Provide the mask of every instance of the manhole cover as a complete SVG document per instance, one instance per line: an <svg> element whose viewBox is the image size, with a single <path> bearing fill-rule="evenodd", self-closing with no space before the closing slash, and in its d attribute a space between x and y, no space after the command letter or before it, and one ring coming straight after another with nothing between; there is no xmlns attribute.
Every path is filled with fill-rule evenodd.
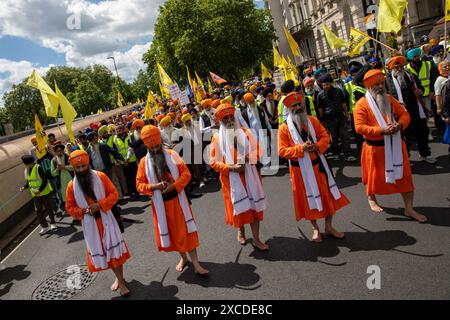
<svg viewBox="0 0 450 320"><path fill-rule="evenodd" d="M73 265L49 278L40 284L34 291L31 298L33 300L63 300L71 298L85 289L94 281L97 276L97 273L89 273L87 265Z"/></svg>

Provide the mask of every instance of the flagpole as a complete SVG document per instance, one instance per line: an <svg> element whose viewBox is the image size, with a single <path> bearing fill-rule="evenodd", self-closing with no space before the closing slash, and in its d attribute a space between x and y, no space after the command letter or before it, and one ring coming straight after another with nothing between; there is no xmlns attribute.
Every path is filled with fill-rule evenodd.
<svg viewBox="0 0 450 320"><path fill-rule="evenodd" d="M445 29L444 38L444 52L447 52L447 20L448 10L447 6L448 0L445 0L445 7L444 24L444 31Z"/></svg>

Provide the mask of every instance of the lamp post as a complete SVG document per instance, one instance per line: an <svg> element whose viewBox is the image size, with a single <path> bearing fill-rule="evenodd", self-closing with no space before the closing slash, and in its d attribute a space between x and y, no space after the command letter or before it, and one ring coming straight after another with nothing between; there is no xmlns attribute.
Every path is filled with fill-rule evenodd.
<svg viewBox="0 0 450 320"><path fill-rule="evenodd" d="M120 80L116 64L115 59L112 55L111 57L106 58L108 59L112 59L114 63L115 71L116 71L117 79L119 86L121 92L123 92L123 89L122 89Z"/></svg>

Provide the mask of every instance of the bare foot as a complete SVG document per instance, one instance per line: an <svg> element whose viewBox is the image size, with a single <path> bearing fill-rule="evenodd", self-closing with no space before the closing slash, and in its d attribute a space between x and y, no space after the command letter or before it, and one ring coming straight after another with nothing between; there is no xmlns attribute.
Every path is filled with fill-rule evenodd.
<svg viewBox="0 0 450 320"><path fill-rule="evenodd" d="M245 234L240 231L238 231L238 235L237 237L238 241L240 244L241 245L246 245L246 239Z"/></svg>
<svg viewBox="0 0 450 320"><path fill-rule="evenodd" d="M259 241L252 241L252 245L258 249L258 250L263 251L267 251L269 250L269 246L267 244L263 243L262 242L258 240Z"/></svg>
<svg viewBox="0 0 450 320"><path fill-rule="evenodd" d="M111 287L112 292L113 291L117 291L119 288L119 282L117 278L116 278L114 282Z"/></svg>
<svg viewBox="0 0 450 320"><path fill-rule="evenodd" d="M206 269L205 269L199 265L195 267L195 273L202 276L208 275L209 271Z"/></svg>
<svg viewBox="0 0 450 320"><path fill-rule="evenodd" d="M313 242L320 243L322 242L322 238L320 232L321 231L317 229L313 229L313 233L312 240Z"/></svg>
<svg viewBox="0 0 450 320"><path fill-rule="evenodd" d="M119 284L120 294L121 296L126 297L130 295L130 291L126 286L125 284Z"/></svg>
<svg viewBox="0 0 450 320"><path fill-rule="evenodd" d="M423 223L427 221L427 217L423 215L420 214L413 209L409 210L405 210L405 216L412 218L422 223Z"/></svg>
<svg viewBox="0 0 450 320"><path fill-rule="evenodd" d="M181 272L182 272L188 263L188 262L187 258L186 260L182 258L181 258L179 262L176 267L176 271Z"/></svg>
<svg viewBox="0 0 450 320"><path fill-rule="evenodd" d="M344 237L344 233L340 232L336 230L332 227L330 227L325 229L325 232L327 235L337 239L343 239Z"/></svg>
<svg viewBox="0 0 450 320"><path fill-rule="evenodd" d="M384 211L384 209L378 205L378 203L374 200L369 199L369 201L368 199L369 205L372 211L376 213L380 213Z"/></svg>

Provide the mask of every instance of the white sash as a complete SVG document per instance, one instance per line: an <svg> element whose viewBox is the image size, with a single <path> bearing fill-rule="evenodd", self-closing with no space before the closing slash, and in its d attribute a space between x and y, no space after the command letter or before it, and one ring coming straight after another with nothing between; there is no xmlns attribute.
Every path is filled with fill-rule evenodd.
<svg viewBox="0 0 450 320"><path fill-rule="evenodd" d="M315 174L309 151L304 150L304 157L298 159L300 170L304 184L309 207L311 210L316 209L322 212L323 206ZM337 200L341 198L341 194L337 186L324 156L319 154L319 158L326 171L329 189L332 194L334 199ZM305 143L304 142L296 128L292 119L291 115L288 114L287 123L292 139L296 145ZM309 118L308 119L308 131L312 138L314 143L317 143L317 139L315 131Z"/></svg>
<svg viewBox="0 0 450 320"><path fill-rule="evenodd" d="M399 130L396 134L392 135L384 135L385 163L385 175L386 183L395 183L395 181L403 178L403 158L401 137L401 133ZM366 94L366 98L371 109L377 121L381 128L386 128L387 124L378 107L374 99L368 91ZM388 115L388 120L390 124L393 120Z"/></svg>
<svg viewBox="0 0 450 320"><path fill-rule="evenodd" d="M238 120L241 127L245 127L246 129L250 129L250 127L249 125L245 120L242 115L240 108L236 108L235 111L235 118Z"/></svg>
<svg viewBox="0 0 450 320"><path fill-rule="evenodd" d="M239 173L230 171L229 175L231 194L231 198L233 206L233 214L238 215L251 209L252 209L258 212L266 210L267 205L266 202L263 187L255 165L246 163L245 165L245 180L247 189L245 189ZM222 125L219 130L219 143L221 151L226 163L232 165L234 164L233 157L231 151L235 146L228 146L225 134L225 130L233 130L238 140L238 152L242 155L246 155L250 149L250 142L245 132L241 129L224 129Z"/></svg>
<svg viewBox="0 0 450 320"><path fill-rule="evenodd" d="M108 262L112 259L118 259L124 255L127 251L120 229L112 212L109 209L106 213L100 210L103 228L103 237L101 238L98 230L95 217L88 214L84 215L82 222L83 233L91 260L96 269L104 269L108 267ZM96 171L91 170L92 185L97 201L101 200L105 198L105 190L102 182ZM74 195L76 203L78 207L84 209L88 207L88 203L75 175L73 184L74 188Z"/></svg>
<svg viewBox="0 0 450 320"><path fill-rule="evenodd" d="M153 194L152 198L155 208L160 236L161 246L164 248L170 247L170 240L163 197L161 190L153 190ZM178 199L184 215L188 233L192 233L197 231L197 227L191 213L191 209L188 203L184 189L182 192L178 193ZM179 174L175 159L164 149L163 149L165 160L172 176L175 182L178 178ZM152 164L150 155L147 152L146 161L146 176L150 184L155 184L161 182L157 180L154 168ZM181 162L181 159L177 160Z"/></svg>

